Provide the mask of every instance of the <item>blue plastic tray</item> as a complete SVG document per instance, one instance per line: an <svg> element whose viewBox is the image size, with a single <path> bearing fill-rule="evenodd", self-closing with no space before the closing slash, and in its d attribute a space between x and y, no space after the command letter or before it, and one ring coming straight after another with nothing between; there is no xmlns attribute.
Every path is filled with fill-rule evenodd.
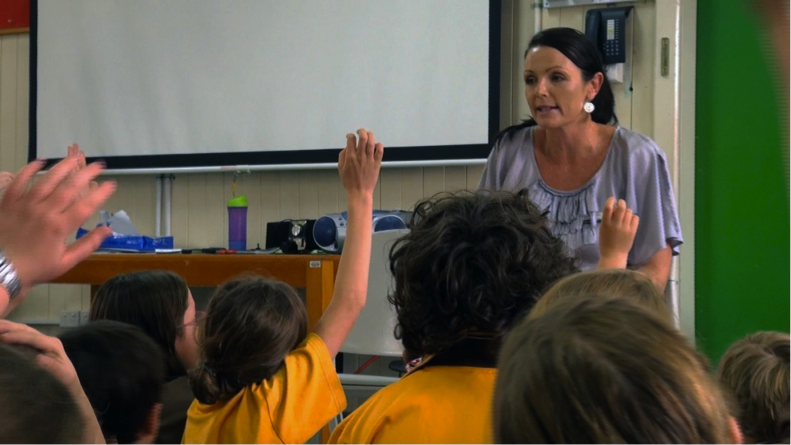
<svg viewBox="0 0 791 445"><path fill-rule="evenodd" d="M140 252L154 252L158 249L173 249L174 243L173 236L157 237L154 238L141 235L114 235L104 240L98 249ZM86 235L88 231L82 228L79 228L76 237L78 239Z"/></svg>

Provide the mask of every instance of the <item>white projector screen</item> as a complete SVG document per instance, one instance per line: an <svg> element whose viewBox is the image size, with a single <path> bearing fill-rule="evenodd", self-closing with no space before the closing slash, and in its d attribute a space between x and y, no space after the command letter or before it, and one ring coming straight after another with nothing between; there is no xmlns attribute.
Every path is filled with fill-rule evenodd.
<svg viewBox="0 0 791 445"><path fill-rule="evenodd" d="M335 163L346 133L364 127L373 130L386 147L386 162L480 159L487 157L490 139L499 127L499 74L500 0L494 0L32 0L30 158L61 158L68 144L76 141L91 159L104 159L110 169L135 169Z"/></svg>

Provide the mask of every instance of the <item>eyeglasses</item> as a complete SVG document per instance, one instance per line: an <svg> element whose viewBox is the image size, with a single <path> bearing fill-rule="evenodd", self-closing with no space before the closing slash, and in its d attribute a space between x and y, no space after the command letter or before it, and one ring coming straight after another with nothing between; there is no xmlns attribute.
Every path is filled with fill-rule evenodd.
<svg viewBox="0 0 791 445"><path fill-rule="evenodd" d="M200 322L204 319L206 314L205 311L196 311L195 314L193 321L185 323L180 326L179 325L179 329L186 327L193 326L198 326Z"/></svg>

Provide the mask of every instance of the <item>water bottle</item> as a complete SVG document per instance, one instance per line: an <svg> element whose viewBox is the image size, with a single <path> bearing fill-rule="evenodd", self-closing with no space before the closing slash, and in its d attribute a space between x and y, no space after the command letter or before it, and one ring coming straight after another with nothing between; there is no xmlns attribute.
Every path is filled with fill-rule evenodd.
<svg viewBox="0 0 791 445"><path fill-rule="evenodd" d="M229 249L239 251L246 250L247 232L247 200L245 196L239 196L229 200L227 206L228 210L229 234L228 238L229 242Z"/></svg>

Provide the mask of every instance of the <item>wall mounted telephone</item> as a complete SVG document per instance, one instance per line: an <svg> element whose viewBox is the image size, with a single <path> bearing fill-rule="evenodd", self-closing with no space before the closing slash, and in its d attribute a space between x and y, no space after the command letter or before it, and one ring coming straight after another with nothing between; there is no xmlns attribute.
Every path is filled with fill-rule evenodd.
<svg viewBox="0 0 791 445"><path fill-rule="evenodd" d="M626 21L633 7L626 7L595 9L589 10L586 15L585 26L585 33L594 43L601 53L605 65L609 65L621 63L625 63L626 59Z"/></svg>

